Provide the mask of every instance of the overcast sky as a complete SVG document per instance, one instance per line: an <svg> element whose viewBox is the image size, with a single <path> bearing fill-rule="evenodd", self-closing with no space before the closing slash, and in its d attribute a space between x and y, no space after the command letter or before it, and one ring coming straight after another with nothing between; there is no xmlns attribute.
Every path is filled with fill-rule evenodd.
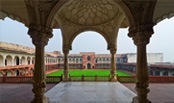
<svg viewBox="0 0 174 103"><path fill-rule="evenodd" d="M164 61L165 62L174 62L174 17L172 18L163 20L163 21L157 24L154 28L154 33L150 40L150 42L147 47L147 52L152 53L163 53ZM35 48L31 41L31 39L27 33L28 29L28 28L23 25L23 24L13 20L7 18L4 20L0 20L0 41L1 41L27 46ZM89 31L81 33L79 36L78 35L75 39L73 43L71 52L69 53L73 54L81 52L88 52L105 53L109 53L106 42L103 37L99 34L95 32ZM127 36L128 30L126 29L120 29L118 34L117 53L117 54L126 53L136 53L136 47L133 43L132 39ZM50 52L53 51L62 51L62 39L61 32L58 28L53 31L54 36L49 41L48 45L47 45L45 50Z"/></svg>

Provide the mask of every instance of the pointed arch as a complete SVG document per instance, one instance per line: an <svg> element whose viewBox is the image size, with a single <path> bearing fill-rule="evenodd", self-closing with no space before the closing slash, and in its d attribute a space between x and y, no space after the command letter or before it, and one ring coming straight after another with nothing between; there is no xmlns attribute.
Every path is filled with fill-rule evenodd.
<svg viewBox="0 0 174 103"><path fill-rule="evenodd" d="M110 41L110 40L106 35L106 34L99 30L94 28L82 28L84 29L79 29L78 31L73 33L69 40L68 45L72 45L73 42L75 38L79 35L84 32L91 31L96 32L103 37L107 44L108 45ZM63 38L63 40L64 40L64 39Z"/></svg>

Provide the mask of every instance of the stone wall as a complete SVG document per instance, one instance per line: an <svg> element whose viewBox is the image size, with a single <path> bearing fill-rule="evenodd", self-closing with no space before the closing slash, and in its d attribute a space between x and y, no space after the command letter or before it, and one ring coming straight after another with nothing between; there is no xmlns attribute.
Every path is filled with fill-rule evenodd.
<svg viewBox="0 0 174 103"><path fill-rule="evenodd" d="M147 59L148 63L153 64L157 62L163 62L163 53L147 53ZM137 57L136 53L129 53L127 54L128 62L129 63L136 63L136 59Z"/></svg>

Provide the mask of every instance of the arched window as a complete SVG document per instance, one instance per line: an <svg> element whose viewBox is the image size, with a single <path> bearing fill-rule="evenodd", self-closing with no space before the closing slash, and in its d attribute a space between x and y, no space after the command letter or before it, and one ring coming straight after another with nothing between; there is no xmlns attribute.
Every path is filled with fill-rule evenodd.
<svg viewBox="0 0 174 103"><path fill-rule="evenodd" d="M91 60L90 56L88 56L87 59L89 62Z"/></svg>

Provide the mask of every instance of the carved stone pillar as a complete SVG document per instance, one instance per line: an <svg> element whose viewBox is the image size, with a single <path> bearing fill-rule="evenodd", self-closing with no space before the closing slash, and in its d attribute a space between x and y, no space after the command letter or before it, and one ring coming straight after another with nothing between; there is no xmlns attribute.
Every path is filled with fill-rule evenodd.
<svg viewBox="0 0 174 103"><path fill-rule="evenodd" d="M137 57L136 74L136 79L137 77L136 86L137 96L133 98L133 103L152 103L147 99L147 95L150 90L148 89L149 83L149 79L148 70L147 61L146 46L149 42L149 40L151 36L153 33L153 26L151 25L142 25L144 26L140 26L136 28L133 29L135 30L131 30L131 27L130 29L129 36L133 37L134 43L137 47Z"/></svg>
<svg viewBox="0 0 174 103"><path fill-rule="evenodd" d="M68 71L69 67L68 62L68 56L70 48L68 45L64 45L63 47L64 59L64 77L63 81L69 81L69 76L68 78L69 74Z"/></svg>
<svg viewBox="0 0 174 103"><path fill-rule="evenodd" d="M44 94L46 87L46 81L45 83L46 75L45 70L44 53L44 49L48 42L49 38L53 37L52 36L52 29L44 27L36 26L31 25L29 28L28 34L31 36L33 44L35 45L35 63L34 67L33 84L33 88L32 90L34 94L34 100L30 103L48 103L48 98L44 96Z"/></svg>
<svg viewBox="0 0 174 103"><path fill-rule="evenodd" d="M115 61L116 47L114 46L110 48L111 58L111 72L110 70L111 78L111 82L116 82L117 81L116 72L116 61Z"/></svg>

